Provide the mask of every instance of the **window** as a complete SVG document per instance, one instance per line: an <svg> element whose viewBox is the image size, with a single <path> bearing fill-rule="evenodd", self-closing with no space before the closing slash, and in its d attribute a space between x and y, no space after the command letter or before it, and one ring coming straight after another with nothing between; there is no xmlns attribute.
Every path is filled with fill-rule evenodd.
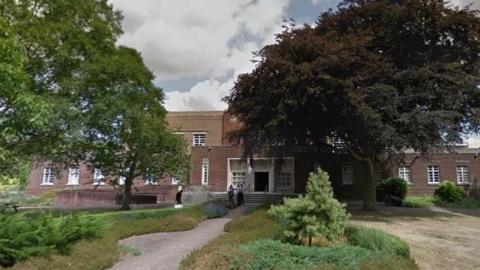
<svg viewBox="0 0 480 270"><path fill-rule="evenodd" d="M171 184L174 185L179 185L180 183L180 179L179 179L175 177L171 177Z"/></svg>
<svg viewBox="0 0 480 270"><path fill-rule="evenodd" d="M354 169L353 165L344 165L342 168L342 184L345 185L353 185L353 173Z"/></svg>
<svg viewBox="0 0 480 270"><path fill-rule="evenodd" d="M428 184L437 184L440 182L439 167L437 166L428 166L427 170L428 174Z"/></svg>
<svg viewBox="0 0 480 270"><path fill-rule="evenodd" d="M345 148L345 141L341 138L337 136L333 136L332 141L332 142L334 146L334 147L339 148Z"/></svg>
<svg viewBox="0 0 480 270"><path fill-rule="evenodd" d="M410 168L406 166L400 166L398 170L398 174L399 178L401 178L405 180L406 182L410 183L411 180L410 175Z"/></svg>
<svg viewBox="0 0 480 270"><path fill-rule="evenodd" d="M239 186L242 185L245 187L246 179L246 173L244 172L232 172L232 186L235 188L241 187Z"/></svg>
<svg viewBox="0 0 480 270"><path fill-rule="evenodd" d="M204 133L194 133L193 136L193 146L205 146L206 138L206 134Z"/></svg>
<svg viewBox="0 0 480 270"><path fill-rule="evenodd" d="M158 185L158 183L156 179L155 175L151 174L152 173L147 173L147 174L145 178L145 185Z"/></svg>
<svg viewBox="0 0 480 270"><path fill-rule="evenodd" d="M456 167L457 179L457 183L460 184L468 184L469 182L469 170L468 166L464 165L460 165Z"/></svg>
<svg viewBox="0 0 480 270"><path fill-rule="evenodd" d="M208 174L209 162L208 158L203 158L202 163L202 185L208 185Z"/></svg>
<svg viewBox="0 0 480 270"><path fill-rule="evenodd" d="M292 180L291 173L287 172L277 172L275 175L275 187L279 189L286 189L291 187L292 185Z"/></svg>
<svg viewBox="0 0 480 270"><path fill-rule="evenodd" d="M79 183L79 178L80 172L79 168L69 168L68 172L68 176L67 185L78 185Z"/></svg>
<svg viewBox="0 0 480 270"><path fill-rule="evenodd" d="M50 167L46 167L48 168L44 168L43 173L42 184L40 185L54 185L54 180L55 176L54 173L54 169Z"/></svg>
<svg viewBox="0 0 480 270"><path fill-rule="evenodd" d="M126 180L126 177L124 176L119 176L118 181L118 185L122 185L121 186L125 184Z"/></svg>
<svg viewBox="0 0 480 270"><path fill-rule="evenodd" d="M100 169L96 169L95 168L94 173L93 185L102 185L106 184L104 182L105 178Z"/></svg>

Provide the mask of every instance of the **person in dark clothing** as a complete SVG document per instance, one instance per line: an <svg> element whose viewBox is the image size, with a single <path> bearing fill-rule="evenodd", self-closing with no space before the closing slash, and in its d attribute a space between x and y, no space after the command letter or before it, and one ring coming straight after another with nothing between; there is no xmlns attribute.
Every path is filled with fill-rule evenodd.
<svg viewBox="0 0 480 270"><path fill-rule="evenodd" d="M227 193L228 195L228 199L229 203L235 204L234 203L234 189L232 185L230 185L230 186Z"/></svg>
<svg viewBox="0 0 480 270"><path fill-rule="evenodd" d="M182 194L183 190L179 190L176 194L176 203L177 205L181 205L182 203L182 199L181 201L182 197Z"/></svg>
<svg viewBox="0 0 480 270"><path fill-rule="evenodd" d="M243 185L240 185L239 189L238 187L237 198L237 205L239 206L243 204L244 202Z"/></svg>

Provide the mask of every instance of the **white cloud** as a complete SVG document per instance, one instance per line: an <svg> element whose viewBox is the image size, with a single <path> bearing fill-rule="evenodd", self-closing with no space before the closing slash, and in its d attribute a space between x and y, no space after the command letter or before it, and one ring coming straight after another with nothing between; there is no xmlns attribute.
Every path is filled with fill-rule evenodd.
<svg viewBox="0 0 480 270"><path fill-rule="evenodd" d="M125 33L118 42L135 48L141 52L145 62L157 77L156 81L161 87L164 80L178 80L187 76L210 77L210 79L199 83L191 89L166 89L175 91L166 93L166 107L173 110L189 108L193 110L203 108L222 109L226 106L219 100L215 100L217 91L236 77L227 78L227 82L223 84L217 80L232 73L237 74L247 72L253 68L252 60L252 52L260 49L264 45L273 41L275 33L281 31L281 24L288 6L291 0L238 0L234 1L216 0L145 0L141 1L121 0L111 0L115 8L122 10L124 17L123 26Z"/></svg>
<svg viewBox="0 0 480 270"><path fill-rule="evenodd" d="M226 82L222 83L216 80L207 80L199 83L194 86L187 92L172 91L166 93L168 98L166 104L166 109L170 111L187 111L200 110L204 111L209 110L223 110L227 107L225 103L221 101L223 97L225 97L233 86L235 80L231 79Z"/></svg>

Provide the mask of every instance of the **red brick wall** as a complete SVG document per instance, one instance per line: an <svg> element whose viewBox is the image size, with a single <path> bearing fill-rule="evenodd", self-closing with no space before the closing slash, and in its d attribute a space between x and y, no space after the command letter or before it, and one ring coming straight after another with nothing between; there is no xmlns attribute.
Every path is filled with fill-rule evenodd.
<svg viewBox="0 0 480 270"><path fill-rule="evenodd" d="M440 182L447 180L457 183L456 168L457 165L465 165L469 167L470 185L463 185L462 187L468 192L473 192L478 189L480 178L480 159L474 159L473 154L467 153L449 153L447 154L435 154L429 159L415 158L416 154L410 154L406 156L405 163L406 166L410 165L411 180L410 191L410 195L428 195L433 194L438 185L428 185L427 166L432 165L438 166L440 171ZM396 168L395 175L396 177L398 174L398 168Z"/></svg>
<svg viewBox="0 0 480 270"><path fill-rule="evenodd" d="M29 176L29 182L26 188L27 193L34 195L37 195L47 191L70 190L114 190L113 186L107 182L103 185L96 186L92 184L93 182L93 170L92 170L82 163L79 165L80 173L78 185L67 185L68 177L68 168L65 168L61 165L53 165L47 162L37 162L33 166ZM54 185L42 185L43 171L45 167L55 167L57 172L54 181ZM141 179L135 179L133 192L139 189L147 190L150 189L155 189L154 186L145 185L145 181ZM157 183L161 186L170 185L171 180L168 176Z"/></svg>

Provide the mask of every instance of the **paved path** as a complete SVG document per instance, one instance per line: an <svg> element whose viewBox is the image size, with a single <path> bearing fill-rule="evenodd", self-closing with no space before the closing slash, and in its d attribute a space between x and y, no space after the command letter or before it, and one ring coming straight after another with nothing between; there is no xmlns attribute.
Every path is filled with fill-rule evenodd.
<svg viewBox="0 0 480 270"><path fill-rule="evenodd" d="M157 233L131 237L120 241L120 244L136 248L141 252L141 256L129 257L117 263L110 269L117 270L171 270L178 269L181 259L194 250L200 248L224 233L224 225L234 217L243 214L245 210L244 206L229 211L228 215L222 218L212 219L201 222L197 227L189 231L166 233Z"/></svg>

